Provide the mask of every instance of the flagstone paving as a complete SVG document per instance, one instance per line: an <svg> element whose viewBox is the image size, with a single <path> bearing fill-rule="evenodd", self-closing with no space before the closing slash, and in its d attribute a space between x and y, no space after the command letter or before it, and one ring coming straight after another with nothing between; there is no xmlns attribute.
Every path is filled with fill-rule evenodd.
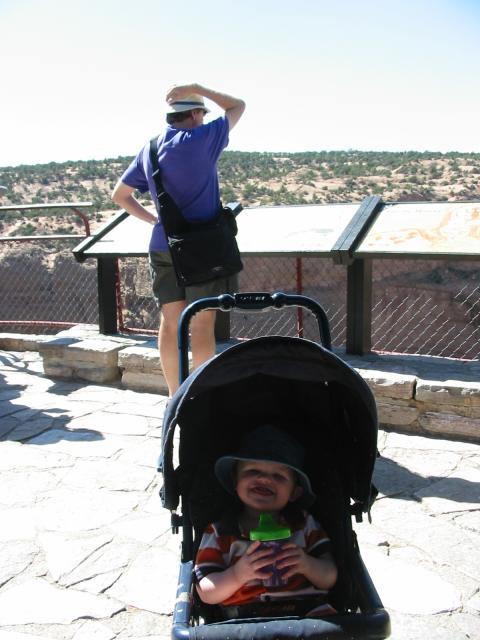
<svg viewBox="0 0 480 640"><path fill-rule="evenodd" d="M170 533L169 514L162 509L158 495L161 480L156 471L162 415L167 401L164 396L81 382L53 380L45 377L38 354L0 351L0 640L163 640L170 637L171 616L179 565L179 537ZM373 522L355 525L364 560L391 618L393 640L439 639L460 640L480 638L480 446L468 443L380 432L379 448L383 456L377 462L374 480L381 493L372 511Z"/></svg>

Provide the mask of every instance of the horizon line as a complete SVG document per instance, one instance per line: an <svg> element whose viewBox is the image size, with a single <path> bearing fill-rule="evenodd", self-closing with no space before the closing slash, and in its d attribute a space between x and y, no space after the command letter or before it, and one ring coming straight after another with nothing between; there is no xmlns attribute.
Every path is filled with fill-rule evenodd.
<svg viewBox="0 0 480 640"><path fill-rule="evenodd" d="M414 154L423 155L432 154L442 156L457 155L480 156L480 151L467 151L451 150L447 151L435 150L417 150L413 149L401 150L373 150L349 148L350 149L330 149L314 150L292 151L267 151L232 149L225 149L222 154L237 153L243 154L274 155L287 155L289 156L307 154L331 154L338 153L355 154L353 153L403 155ZM60 160L52 160L39 162L19 163L8 165L0 165L0 170L24 167L44 166L54 164L58 165L72 163L113 161L126 158L133 158L137 154L129 154L99 158L84 158Z"/></svg>

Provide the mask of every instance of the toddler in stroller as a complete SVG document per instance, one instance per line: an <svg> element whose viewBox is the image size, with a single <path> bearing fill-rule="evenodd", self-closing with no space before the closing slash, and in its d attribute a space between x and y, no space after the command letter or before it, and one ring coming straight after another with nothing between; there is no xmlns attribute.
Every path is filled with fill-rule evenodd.
<svg viewBox="0 0 480 640"><path fill-rule="evenodd" d="M202 537L195 565L198 593L202 601L211 604L220 604L226 618L297 615L312 617L336 612L326 601L326 592L336 583L337 571L332 555L330 540L318 522L302 508L311 505L315 499L309 480L303 470L304 448L286 432L271 425L262 425L246 435L240 449L234 455L221 457L215 464L216 477L226 490L237 497L236 503L218 522L209 524ZM281 525L282 540L272 545L264 544L258 539L251 541L250 532L257 528L264 514Z"/></svg>
<svg viewBox="0 0 480 640"><path fill-rule="evenodd" d="M325 319L324 310L313 300L299 296L256 294L227 295L197 301L185 309L179 329L183 383L168 404L164 417L160 466L163 473L162 504L172 512L172 529L182 532L181 559L171 638L205 640L280 640L332 638L382 640L390 634L389 618L362 560L352 525L352 515L359 522L370 510L375 494L371 481L377 450L377 418L374 398L363 378L330 350L328 326L320 330L323 345L301 338L274 336L259 337L233 345L188 375L188 333L188 320L193 314L206 308L228 310L235 307L301 305ZM213 592L204 580L214 581L215 573L209 570L209 541L201 538L229 515L246 531L257 524L244 516L252 514L244 509L241 487L233 485L239 456L295 468L295 483L286 510L277 505L264 511L282 515L294 535L307 536L307 554L322 561L324 571L319 582L299 559L302 554L286 543L278 560L288 584L288 600L298 600L301 589L311 590L303 611L240 608L281 602L270 595L285 594L285 588L266 588L260 575L210 600ZM288 439L290 451L287 458L262 451L252 455L257 428L275 424L277 433L266 448L273 452L279 431ZM232 558L220 559L217 550L212 560L220 574L238 556L232 544ZM292 438L304 448L305 460L293 459ZM262 552L255 556L260 571L268 559ZM324 612L315 618L305 614L325 605ZM242 597L249 588L248 603L243 604ZM332 556L320 553L329 546ZM249 450L242 453L246 437ZM261 547L251 544L252 554ZM309 540L309 526L315 533ZM321 544L315 551L315 539Z"/></svg>

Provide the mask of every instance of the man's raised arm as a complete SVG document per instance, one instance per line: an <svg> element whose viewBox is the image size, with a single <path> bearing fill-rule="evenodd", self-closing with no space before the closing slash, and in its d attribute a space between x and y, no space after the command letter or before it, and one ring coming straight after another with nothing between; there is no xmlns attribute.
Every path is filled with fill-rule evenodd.
<svg viewBox="0 0 480 640"><path fill-rule="evenodd" d="M216 103L220 108L224 110L229 123L230 130L237 124L245 109L245 101L226 94L209 89L197 83L192 84L173 86L167 93L166 99L169 104L176 101L181 100L187 96L196 93Z"/></svg>

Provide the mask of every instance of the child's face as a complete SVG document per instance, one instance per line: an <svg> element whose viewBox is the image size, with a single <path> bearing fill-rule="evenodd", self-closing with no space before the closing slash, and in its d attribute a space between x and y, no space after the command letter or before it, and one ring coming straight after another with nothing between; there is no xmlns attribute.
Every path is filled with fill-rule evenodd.
<svg viewBox="0 0 480 640"><path fill-rule="evenodd" d="M237 467L236 491L239 498L245 505L259 512L277 512L283 509L289 501L294 501L301 495L302 489L297 483L296 476L293 470L286 466L278 463L265 461L239 461Z"/></svg>

